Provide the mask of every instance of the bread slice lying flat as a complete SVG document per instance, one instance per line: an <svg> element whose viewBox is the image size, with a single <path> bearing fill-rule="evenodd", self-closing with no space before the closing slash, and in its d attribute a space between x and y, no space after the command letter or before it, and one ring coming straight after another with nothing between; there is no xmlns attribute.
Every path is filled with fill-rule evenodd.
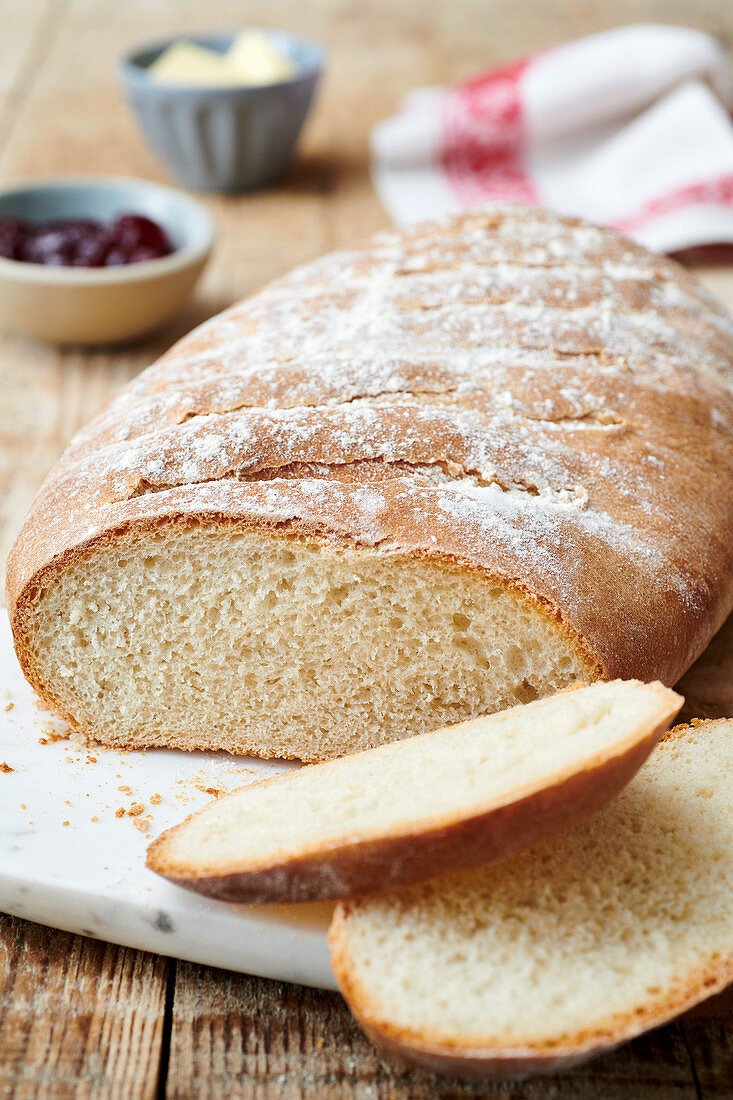
<svg viewBox="0 0 733 1100"><path fill-rule="evenodd" d="M625 790L603 811L569 830L502 863L337 907L330 933L333 969L345 999L368 1033L381 1047L427 1068L469 1076L506 1076L554 1068L584 1059L666 1021L733 981L733 720L704 721L672 731Z"/></svg>
<svg viewBox="0 0 733 1100"><path fill-rule="evenodd" d="M632 777L677 713L683 698L661 685L616 680L571 690L487 717L293 772L244 788L215 801L157 839L148 851L148 866L173 881L218 898L253 903L300 901L343 897L425 879L455 869L499 859L600 808Z"/></svg>

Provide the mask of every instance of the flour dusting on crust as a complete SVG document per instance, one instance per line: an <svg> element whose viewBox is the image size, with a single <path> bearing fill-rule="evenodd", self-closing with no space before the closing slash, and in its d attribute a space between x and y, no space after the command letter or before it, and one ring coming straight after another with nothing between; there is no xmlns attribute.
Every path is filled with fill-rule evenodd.
<svg viewBox="0 0 733 1100"><path fill-rule="evenodd" d="M531 594L575 632L609 675L649 675L673 681L694 658L730 609L733 594L733 321L685 269L608 231L538 209L496 207L392 232L305 265L200 327L138 377L77 435L39 493L10 561L11 598L50 560L103 534L133 523L206 516L405 555L427 556L487 573Z"/></svg>

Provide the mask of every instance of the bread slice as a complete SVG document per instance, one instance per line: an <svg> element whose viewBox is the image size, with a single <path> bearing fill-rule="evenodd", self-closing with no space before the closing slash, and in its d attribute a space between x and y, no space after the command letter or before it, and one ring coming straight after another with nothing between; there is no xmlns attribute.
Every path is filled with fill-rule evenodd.
<svg viewBox="0 0 733 1100"><path fill-rule="evenodd" d="M694 722L670 732L631 783L606 809L570 830L500 864L338 906L329 932L333 969L344 997L364 1028L381 1047L429 1069L469 1076L508 1076L568 1066L667 1021L733 981L733 851L733 720Z"/></svg>
<svg viewBox="0 0 733 1100"><path fill-rule="evenodd" d="M294 772L244 788L215 801L157 839L148 851L148 867L174 881L218 898L251 903L291 902L342 897L422 880L454 869L499 859L602 807L633 776L680 708L683 698L660 684L616 681L586 686L490 716Z"/></svg>

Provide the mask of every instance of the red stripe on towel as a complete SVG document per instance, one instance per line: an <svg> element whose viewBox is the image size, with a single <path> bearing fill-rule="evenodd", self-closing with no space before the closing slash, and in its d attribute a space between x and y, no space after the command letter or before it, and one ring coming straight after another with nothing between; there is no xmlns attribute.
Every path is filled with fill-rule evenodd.
<svg viewBox="0 0 733 1100"><path fill-rule="evenodd" d="M628 233L635 231L653 219L687 206L708 204L733 206L733 174L728 174L717 179L703 182L676 189L649 201L634 215L611 222L613 228Z"/></svg>
<svg viewBox="0 0 733 1100"><path fill-rule="evenodd" d="M525 58L454 86L447 92L443 112L443 142L441 162L451 187L462 204L469 205L490 200L533 203L538 201L537 192L524 167L524 112L520 85L522 76L533 59Z"/></svg>

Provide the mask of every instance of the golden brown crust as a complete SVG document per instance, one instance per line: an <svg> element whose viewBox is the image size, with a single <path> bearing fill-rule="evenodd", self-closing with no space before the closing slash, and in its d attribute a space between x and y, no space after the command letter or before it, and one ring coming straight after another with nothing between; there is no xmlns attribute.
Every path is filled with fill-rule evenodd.
<svg viewBox="0 0 733 1100"><path fill-rule="evenodd" d="M341 902L337 907L329 935L332 967L340 989L352 1012L372 1042L387 1055L429 1071L467 1079L516 1077L565 1070L633 1039L645 1031L665 1024L726 989L733 980L733 959L712 959L661 999L630 1015L613 1016L593 1030L560 1037L555 1042L526 1048L496 1046L489 1048L459 1048L447 1042L395 1028L375 1015L346 970L349 962L342 953L338 935L339 919L349 902Z"/></svg>
<svg viewBox="0 0 733 1100"><path fill-rule="evenodd" d="M478 572L521 593L548 616L583 655L590 677L658 679L672 684L702 650L733 605L733 326L728 316L682 267L603 230L545 211L513 207L458 216L405 231L384 234L295 271L192 333L126 388L77 436L38 494L8 561L8 598L18 654L36 687L43 691L43 673L29 650L27 622L37 596L78 553L90 554L111 535L168 523L222 523L439 563Z"/></svg>
<svg viewBox="0 0 733 1100"><path fill-rule="evenodd" d="M307 851L296 857L268 863L252 860L226 871L208 873L193 861L186 863L173 859L169 852L169 838L205 811L206 807L160 836L148 847L147 866L175 883L217 899L250 904L264 904L326 900L388 890L429 879L455 870L498 861L600 810L628 782L648 756L684 701L678 696L674 711L667 690L660 687L660 715L667 711L654 730L641 737L636 730L626 740L579 771L550 776L539 790L509 792L501 804L462 818L452 815L421 822L408 831L389 830L379 837L364 838L346 837L343 841ZM277 777L263 783L278 783Z"/></svg>
<svg viewBox="0 0 733 1100"><path fill-rule="evenodd" d="M520 1048L496 1043L491 1046L464 1045L445 1036L410 1031L384 1019L379 1006L374 1003L355 977L348 950L348 941L344 931L352 904L347 900L337 903L329 931L329 943L331 966L339 988L351 1011L371 1040L387 1054L430 1071L467 1078L520 1076L566 1069L634 1038L645 1031L662 1025L727 989L733 981L733 958L712 958L701 963L694 973L676 981L672 987L632 1013L613 1015L591 1027Z"/></svg>

